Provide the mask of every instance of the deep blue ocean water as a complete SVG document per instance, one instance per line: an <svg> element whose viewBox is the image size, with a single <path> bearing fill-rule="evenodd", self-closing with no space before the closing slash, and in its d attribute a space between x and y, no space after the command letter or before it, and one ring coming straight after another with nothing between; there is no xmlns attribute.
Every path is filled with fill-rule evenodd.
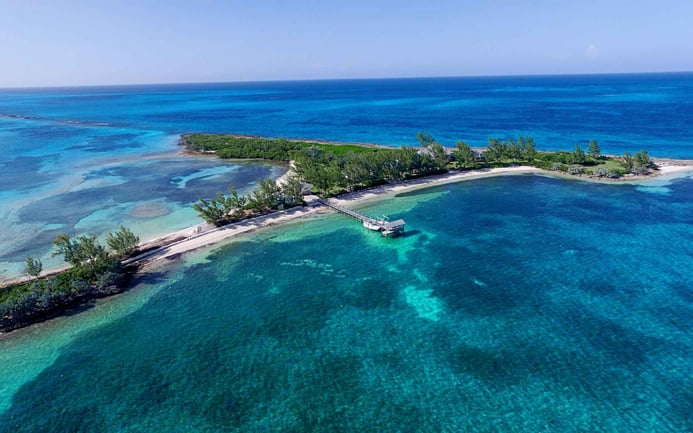
<svg viewBox="0 0 693 433"><path fill-rule="evenodd" d="M367 204L365 213L406 218L408 230L404 238L384 239L343 216L331 215L260 231L220 248L189 255L120 296L99 303L85 311L0 337L0 432L317 431L687 432L693 430L693 184L691 177L635 185L586 183L533 176L507 176L448 185ZM0 214L5 225L0 244L0 269L10 273L26 254L48 254L50 240L58 231L103 233L124 222L143 234L163 233L197 223L189 202L227 187L250 188L260 177L280 175L284 168L260 164L236 164L176 155L177 134L191 130L390 144L414 144L417 130L428 131L448 146L460 139L481 147L489 136L534 135L540 149L570 148L594 137L611 154L646 148L655 156L693 159L693 148L686 135L693 119L693 74L654 75L372 80L20 90L0 90Z"/></svg>
<svg viewBox="0 0 693 433"><path fill-rule="evenodd" d="M155 136L195 131L229 132L298 138L315 138L396 145L414 145L417 131L428 131L446 145L451 146L459 139L475 146L486 146L487 138L532 135L542 149L572 149L575 143L597 139L605 152L636 151L645 146L657 157L693 158L687 133L693 117L693 73L655 74L495 77L343 80L93 87L0 91L0 114L32 117L34 122L49 122L34 139L47 136L54 140L82 134L74 127L100 129L102 141L72 144L88 151L129 153L155 150L157 146L148 134Z"/></svg>

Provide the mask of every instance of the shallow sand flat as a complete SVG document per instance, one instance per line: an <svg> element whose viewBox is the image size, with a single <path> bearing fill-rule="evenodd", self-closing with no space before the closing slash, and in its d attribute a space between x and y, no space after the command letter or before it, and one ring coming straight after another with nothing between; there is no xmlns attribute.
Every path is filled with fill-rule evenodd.
<svg viewBox="0 0 693 433"><path fill-rule="evenodd" d="M673 164L668 165L660 164L659 167L659 171L658 176L666 175L676 173L693 172L693 162L687 165Z"/></svg>

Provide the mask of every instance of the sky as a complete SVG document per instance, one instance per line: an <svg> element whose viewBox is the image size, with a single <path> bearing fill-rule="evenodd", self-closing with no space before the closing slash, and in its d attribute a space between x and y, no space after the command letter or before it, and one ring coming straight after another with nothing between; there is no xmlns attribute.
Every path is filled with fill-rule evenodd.
<svg viewBox="0 0 693 433"><path fill-rule="evenodd" d="M195 82L213 82L351 78L603 73L693 71L693 0L563 0L519 0L515 1L477 0L248 0L244 1L114 0L0 0L0 88L13 87Z"/></svg>

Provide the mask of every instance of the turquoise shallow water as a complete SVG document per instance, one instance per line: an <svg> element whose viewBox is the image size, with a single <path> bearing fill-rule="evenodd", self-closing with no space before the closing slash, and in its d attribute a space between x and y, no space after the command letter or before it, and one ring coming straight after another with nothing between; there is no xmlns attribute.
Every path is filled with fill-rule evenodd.
<svg viewBox="0 0 693 433"><path fill-rule="evenodd" d="M338 214L267 230L234 243L156 280L106 304L119 312L110 316L88 313L41 326L40 338L29 329L0 340L3 374L0 389L0 432L120 431L326 431L687 432L693 428L693 296L693 179L682 179L654 188L574 182L534 176L489 178L440 187L369 204L363 210L372 215L386 214L407 219L407 236L387 240Z"/></svg>

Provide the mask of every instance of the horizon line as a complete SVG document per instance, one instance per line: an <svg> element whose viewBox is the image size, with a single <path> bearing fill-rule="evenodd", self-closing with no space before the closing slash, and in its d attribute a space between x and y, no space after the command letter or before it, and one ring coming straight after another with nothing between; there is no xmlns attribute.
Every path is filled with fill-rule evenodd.
<svg viewBox="0 0 693 433"><path fill-rule="evenodd" d="M511 78L534 77L559 77L582 76L654 75L681 74L693 73L693 70L676 70L672 71L642 71L620 72L598 72L576 73L532 73L524 74L448 75L402 76L380 77L354 77L275 79L216 81L191 81L157 82L125 83L87 84L63 85L49 85L45 86L35 85L0 87L1 91L10 90L68 89L87 88L124 87L193 85L211 85L257 83L280 83L322 81L361 81L394 80L441 79L470 78Z"/></svg>

